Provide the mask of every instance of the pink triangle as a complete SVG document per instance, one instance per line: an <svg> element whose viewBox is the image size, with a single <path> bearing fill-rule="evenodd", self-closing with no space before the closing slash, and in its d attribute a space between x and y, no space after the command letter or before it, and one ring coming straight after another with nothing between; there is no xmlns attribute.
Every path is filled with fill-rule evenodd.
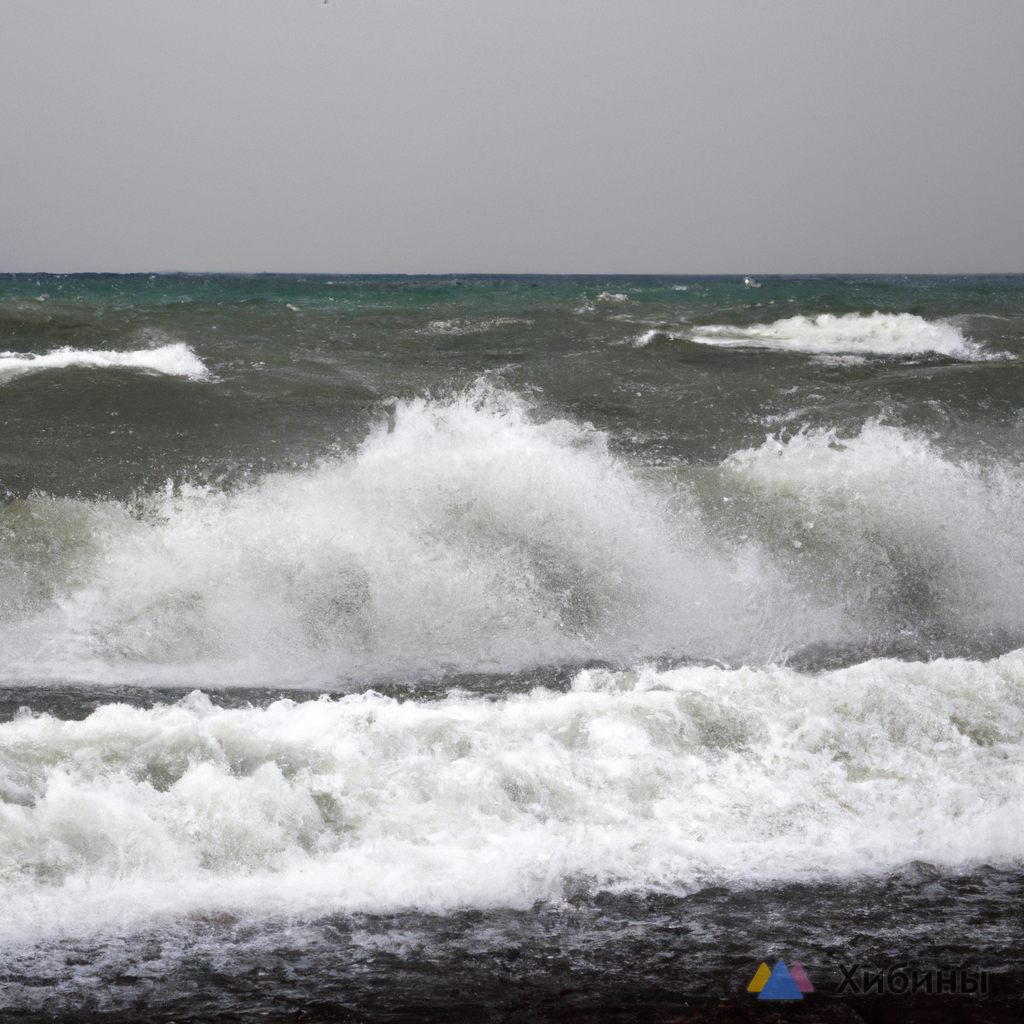
<svg viewBox="0 0 1024 1024"><path fill-rule="evenodd" d="M814 992L814 988L801 965L797 961L790 970L790 974L798 989L804 993Z"/></svg>

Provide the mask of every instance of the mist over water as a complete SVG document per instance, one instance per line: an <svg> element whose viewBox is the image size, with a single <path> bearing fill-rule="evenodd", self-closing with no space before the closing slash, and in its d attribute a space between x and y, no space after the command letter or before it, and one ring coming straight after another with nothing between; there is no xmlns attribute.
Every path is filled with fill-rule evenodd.
<svg viewBox="0 0 1024 1024"><path fill-rule="evenodd" d="M649 938L713 887L735 894L846 883L852 896L896 879L913 902L921 877L974 878L997 918L1020 870L1024 749L1024 471L1020 458L1024 287L1018 279L765 280L757 291L723 279L18 278L0 279L0 495L0 687L0 884L6 909L0 935L8 962L49 964L63 994L46 1004L28 982L9 987L9 1006L74 1008L82 990L60 964L86 943L110 971L136 935L167 949L153 960L192 978L177 943L219 920L245 932L219 938L242 957L269 956L280 927L323 929L326 922L413 914L428 950L453 914L491 914L498 945L513 927L547 943L543 914L568 915L600 946L607 900L665 898L674 909L643 920ZM1011 939L972 923L974 941L1005 951ZM723 977L713 956L701 977Z"/></svg>

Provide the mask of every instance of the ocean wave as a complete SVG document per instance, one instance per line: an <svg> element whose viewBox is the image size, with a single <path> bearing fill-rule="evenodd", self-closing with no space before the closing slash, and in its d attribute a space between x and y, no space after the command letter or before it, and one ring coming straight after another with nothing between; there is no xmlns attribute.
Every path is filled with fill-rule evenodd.
<svg viewBox="0 0 1024 1024"><path fill-rule="evenodd" d="M121 368L135 369L161 374L184 377L194 380L207 380L210 376L208 369L190 347L181 341L152 348L125 351L107 350L85 350L65 347L43 354L29 354L10 352L0 353L0 382L31 372L78 367L98 369Z"/></svg>
<svg viewBox="0 0 1024 1024"><path fill-rule="evenodd" d="M666 643L718 647L723 626L742 611L741 591L728 589L729 566L700 546L696 514L671 505L610 453L604 433L560 419L534 423L529 408L513 395L482 389L445 401L413 400L396 403L392 420L378 422L356 452L295 473L279 473L233 493L189 487L148 496L140 509L112 502L33 496L0 509L9 558L0 564L0 639L8 654L2 673L7 677L84 677L165 666L189 672L205 662L224 680L251 678L253 662L264 676L321 670L329 675L457 671L502 671L602 657L630 661Z"/></svg>
<svg viewBox="0 0 1024 1024"><path fill-rule="evenodd" d="M883 873L914 859L938 865L1020 864L1024 848L1024 654L1017 652L992 661L869 662L841 671L805 675L785 668L582 671L565 694L542 689L500 701L454 694L439 702L397 701L374 693L232 710L215 708L199 691L174 705L143 709L109 703L79 722L26 714L0 726L0 889L5 909L0 931L10 939L60 931L66 934L188 914L317 917L336 912L531 906L536 900L560 900L574 878L594 888L690 891L703 886Z"/></svg>
<svg viewBox="0 0 1024 1024"><path fill-rule="evenodd" d="M495 328L516 325L530 326L533 320L511 317L493 317L484 319L460 318L432 321L423 329L423 333L456 336L470 335L487 332Z"/></svg>
<svg viewBox="0 0 1024 1024"><path fill-rule="evenodd" d="M633 347L638 348L646 347L654 343L664 341L672 341L681 339L684 335L662 328L652 328L635 337L632 342Z"/></svg>
<svg viewBox="0 0 1024 1024"><path fill-rule="evenodd" d="M981 346L967 339L957 327L944 321L930 321L910 313L888 314L876 312L869 315L850 313L841 316L823 314L813 318L798 316L781 319L769 324L757 324L747 327L713 325L695 328L691 339L697 343L724 347L754 347L826 355L868 355L902 357L934 354L969 360L996 357L984 353Z"/></svg>
<svg viewBox="0 0 1024 1024"><path fill-rule="evenodd" d="M32 495L0 505L0 643L5 653L0 679L155 679L186 685L418 677L465 672L505 673L596 659L620 665L654 657L765 664L815 650L848 651L844 658L899 651L911 656L999 653L1024 638L1024 476L1013 457L981 465L955 457L908 430L869 420L854 437L817 429L735 453L717 466L676 466L650 473L614 455L603 432L562 419L541 420L515 395L482 387L448 399L399 401L354 452L230 491L174 485L132 503Z"/></svg>
<svg viewBox="0 0 1024 1024"><path fill-rule="evenodd" d="M760 447L733 453L719 470L726 491L716 516L720 530L733 537L746 537L760 570L778 573L801 609L832 610L822 621L843 622L851 640L897 634L972 637L1000 634L1019 637L1024 626L1024 599L1018 582L1024 573L1024 479L1015 459L994 460L988 465L956 459L919 434L871 419L854 435L838 439L830 430L806 430L784 441L772 435Z"/></svg>

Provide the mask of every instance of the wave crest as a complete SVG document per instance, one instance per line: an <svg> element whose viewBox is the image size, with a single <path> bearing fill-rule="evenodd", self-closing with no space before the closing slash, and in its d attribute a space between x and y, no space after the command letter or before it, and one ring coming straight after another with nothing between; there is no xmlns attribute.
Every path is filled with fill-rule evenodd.
<svg viewBox="0 0 1024 1024"><path fill-rule="evenodd" d="M823 314L813 318L798 316L781 319L769 324L757 324L747 327L713 325L695 328L691 339L698 343L723 347L754 347L826 355L867 355L901 357L935 354L966 360L985 358L980 346L966 338L958 328L944 321L929 321L910 313L888 314L876 312L869 315L850 313L841 316Z"/></svg>
<svg viewBox="0 0 1024 1024"><path fill-rule="evenodd" d="M156 915L229 913L319 917L331 912L530 905L540 899L559 900L573 877L612 889L655 888L684 893L704 885L884 872L914 859L951 866L973 861L1013 864L1024 858L1024 820L1018 795L1024 782L1024 657L1018 652L992 662L940 661L925 665L880 660L819 676L774 669L582 672L566 694L543 690L498 701L456 694L438 702L400 701L372 693L236 710L217 709L201 693L148 711L110 703L79 723L25 715L0 727L0 891L6 908L0 934L130 923Z"/></svg>
<svg viewBox="0 0 1024 1024"><path fill-rule="evenodd" d="M527 406L510 394L482 389L445 401L398 401L389 420L380 420L355 452L299 472L276 474L235 493L186 488L150 496L141 516L116 503L33 497L0 513L21 553L13 559L5 602L12 613L1 633L11 653L5 672L65 672L67 664L133 666L259 663L263 675L278 676L285 665L332 674L507 670L600 658L630 661L666 643L710 645L706 637L730 617L726 603L709 599L730 570L699 546L695 513L673 515L669 505L609 452L604 433L561 419L535 423ZM38 532L62 536L49 561L39 560Z"/></svg>
<svg viewBox="0 0 1024 1024"><path fill-rule="evenodd" d="M65 347L43 354L29 354L10 352L0 353L0 381L33 372L78 367L98 369L134 369L195 380L209 380L209 370L191 348L183 342L175 342L158 347L129 351L86 350Z"/></svg>
<svg viewBox="0 0 1024 1024"><path fill-rule="evenodd" d="M466 672L504 673L599 660L622 666L655 657L764 664L806 654L803 664L831 664L889 653L918 658L955 654L989 657L1024 641L1024 530L1024 476L1008 459L985 467L951 457L920 436L873 421L840 443L826 431L811 431L736 453L719 465L643 470L614 455L603 432L562 419L541 420L515 395L482 387L446 400L398 401L356 450L296 472L277 473L234 491L171 486L136 505L35 495L0 505L0 645L5 653L0 679L160 679L178 684L301 683L433 677Z"/></svg>

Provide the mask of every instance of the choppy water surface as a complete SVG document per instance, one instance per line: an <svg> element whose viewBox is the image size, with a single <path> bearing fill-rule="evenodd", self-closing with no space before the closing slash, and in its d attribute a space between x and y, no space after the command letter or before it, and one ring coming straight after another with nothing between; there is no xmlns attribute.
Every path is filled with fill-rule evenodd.
<svg viewBox="0 0 1024 1024"><path fill-rule="evenodd" d="M783 956L831 979L835 964L867 956L976 964L1013 980L1020 972L1019 894L1024 843L1024 279L1010 278L743 279L71 277L0 277L0 872L3 1005L17 1014L251 1018L324 1004L365 1014L504 1013L587 1005L742 992L759 961Z"/></svg>

